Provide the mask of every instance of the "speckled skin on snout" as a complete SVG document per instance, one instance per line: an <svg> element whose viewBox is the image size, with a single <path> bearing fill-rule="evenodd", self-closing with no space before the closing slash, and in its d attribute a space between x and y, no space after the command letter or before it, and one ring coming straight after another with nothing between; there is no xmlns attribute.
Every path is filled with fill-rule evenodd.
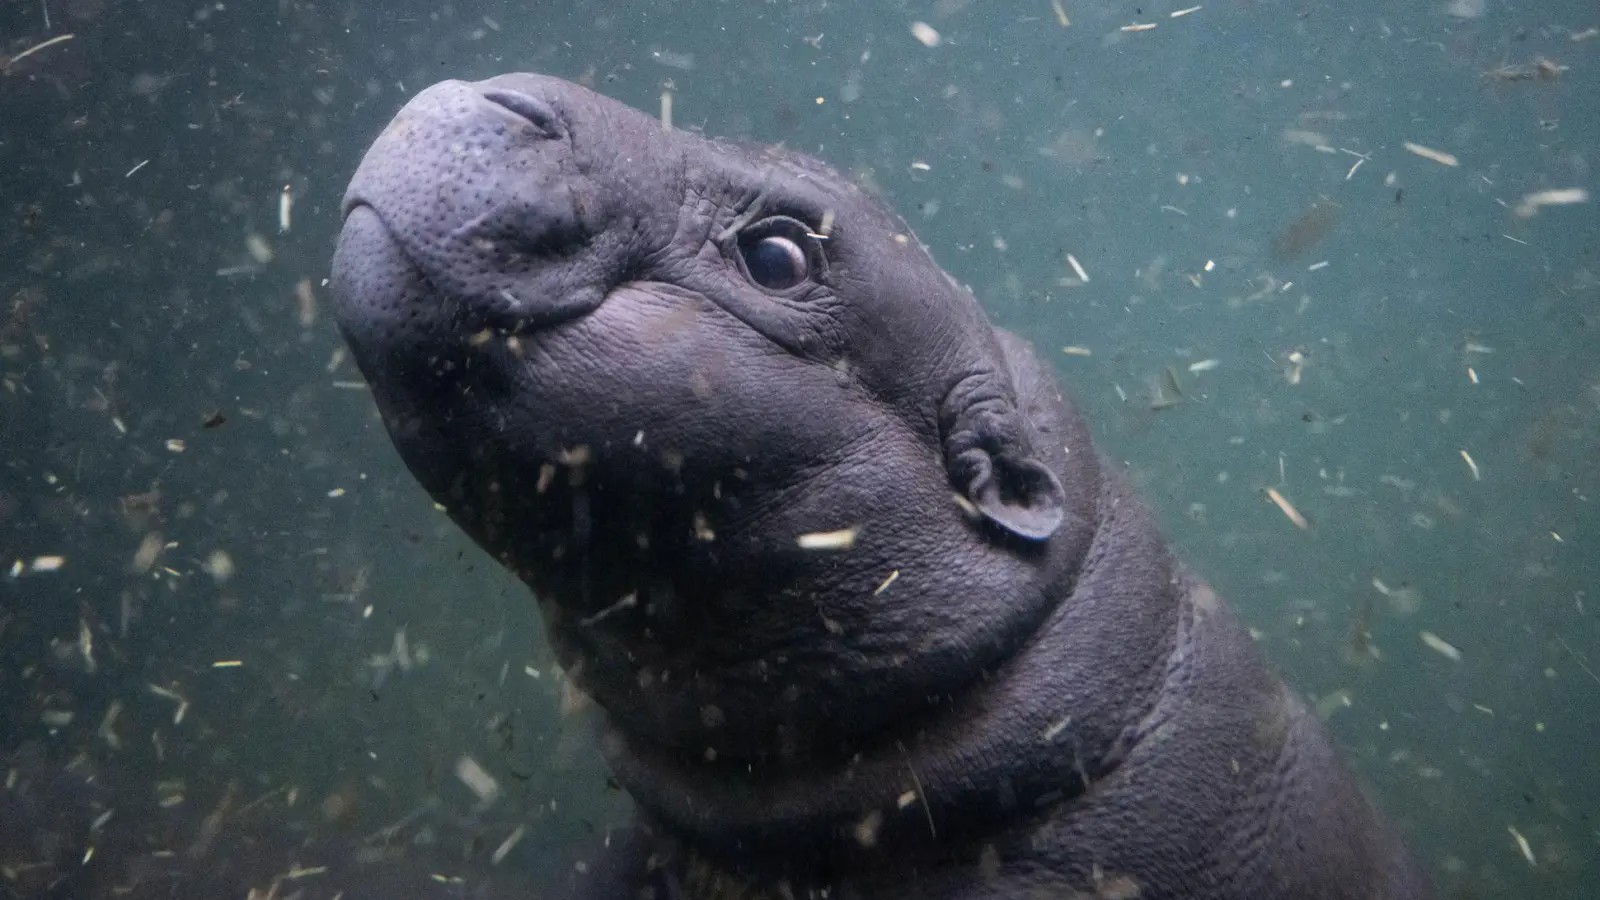
<svg viewBox="0 0 1600 900"><path fill-rule="evenodd" d="M1109 898L1409 900L1430 896L1425 879L1339 760L1323 727L1271 671L1225 604L1169 554L1151 518L1094 450L1087 427L1024 340L992 327L971 295L941 270L897 216L822 163L779 149L733 145L677 130L565 80L517 73L478 83L443 82L416 96L376 140L349 186L333 272L340 324L409 470L468 534L531 587L562 663L606 712L600 747L641 810L638 824L554 894L601 898Z"/></svg>

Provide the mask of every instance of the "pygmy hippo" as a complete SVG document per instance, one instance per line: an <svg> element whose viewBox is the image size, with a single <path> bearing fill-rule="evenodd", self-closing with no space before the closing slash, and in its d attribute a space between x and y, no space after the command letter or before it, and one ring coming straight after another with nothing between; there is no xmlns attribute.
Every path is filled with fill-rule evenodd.
<svg viewBox="0 0 1600 900"><path fill-rule="evenodd" d="M1206 583L1179 564L1029 345L997 327L878 199L817 161L783 149L743 146L690 134L559 78L515 73L476 83L444 81L415 96L374 142L348 188L333 273L340 325L404 463L454 521L533 590L560 660L605 713L604 753L640 810L638 823L565 892L607 900L630 898L1146 898L1413 900L1429 896L1426 879L1358 787L1318 720L1269 668L1245 631Z"/></svg>

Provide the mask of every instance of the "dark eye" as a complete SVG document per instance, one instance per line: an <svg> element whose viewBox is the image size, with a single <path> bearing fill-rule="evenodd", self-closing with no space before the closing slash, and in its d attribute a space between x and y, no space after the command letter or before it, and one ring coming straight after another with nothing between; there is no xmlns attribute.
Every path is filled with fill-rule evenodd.
<svg viewBox="0 0 1600 900"><path fill-rule="evenodd" d="M806 250L796 239L785 234L766 232L740 237L739 249L746 271L756 284L771 290L782 290L795 286L808 278L811 273L811 264Z"/></svg>

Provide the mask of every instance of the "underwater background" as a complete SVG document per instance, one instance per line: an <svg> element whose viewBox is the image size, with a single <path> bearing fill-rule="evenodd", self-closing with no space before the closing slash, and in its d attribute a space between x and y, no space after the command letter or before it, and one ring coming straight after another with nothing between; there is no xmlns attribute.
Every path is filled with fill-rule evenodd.
<svg viewBox="0 0 1600 900"><path fill-rule="evenodd" d="M882 193L995 320L1038 345L1185 558L1229 599L1285 676L1326 718L1353 765L1449 898L1600 897L1600 214L1600 8L1587 0L1541 3L1052 2L397 2L6 0L0 17L0 897L203 896L531 897L585 864L630 809L597 760L592 716L546 651L528 592L459 534L403 470L333 324L326 283L343 187L368 144L406 100L434 81L528 70L568 77L655 114L669 99L673 127L789 146L823 158Z"/></svg>

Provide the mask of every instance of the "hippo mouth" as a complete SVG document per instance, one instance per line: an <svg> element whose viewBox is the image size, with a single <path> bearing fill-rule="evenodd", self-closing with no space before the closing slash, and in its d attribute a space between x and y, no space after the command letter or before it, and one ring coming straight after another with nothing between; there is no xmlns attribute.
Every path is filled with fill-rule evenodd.
<svg viewBox="0 0 1600 900"><path fill-rule="evenodd" d="M602 292L588 291L557 295L506 286L487 286L474 292L455 292L444 286L451 280L436 268L426 256L412 252L372 205L357 202L346 214L342 239L365 244L369 249L362 254L363 263L379 271L370 274L352 270L346 274L353 278L371 277L383 271L409 270L414 273L416 284L437 302L443 311L462 317L461 329L469 333L487 329L507 334L520 334L565 323L594 311L605 298ZM515 260L515 251L505 251L509 260ZM371 298L379 295L369 292L362 295Z"/></svg>

